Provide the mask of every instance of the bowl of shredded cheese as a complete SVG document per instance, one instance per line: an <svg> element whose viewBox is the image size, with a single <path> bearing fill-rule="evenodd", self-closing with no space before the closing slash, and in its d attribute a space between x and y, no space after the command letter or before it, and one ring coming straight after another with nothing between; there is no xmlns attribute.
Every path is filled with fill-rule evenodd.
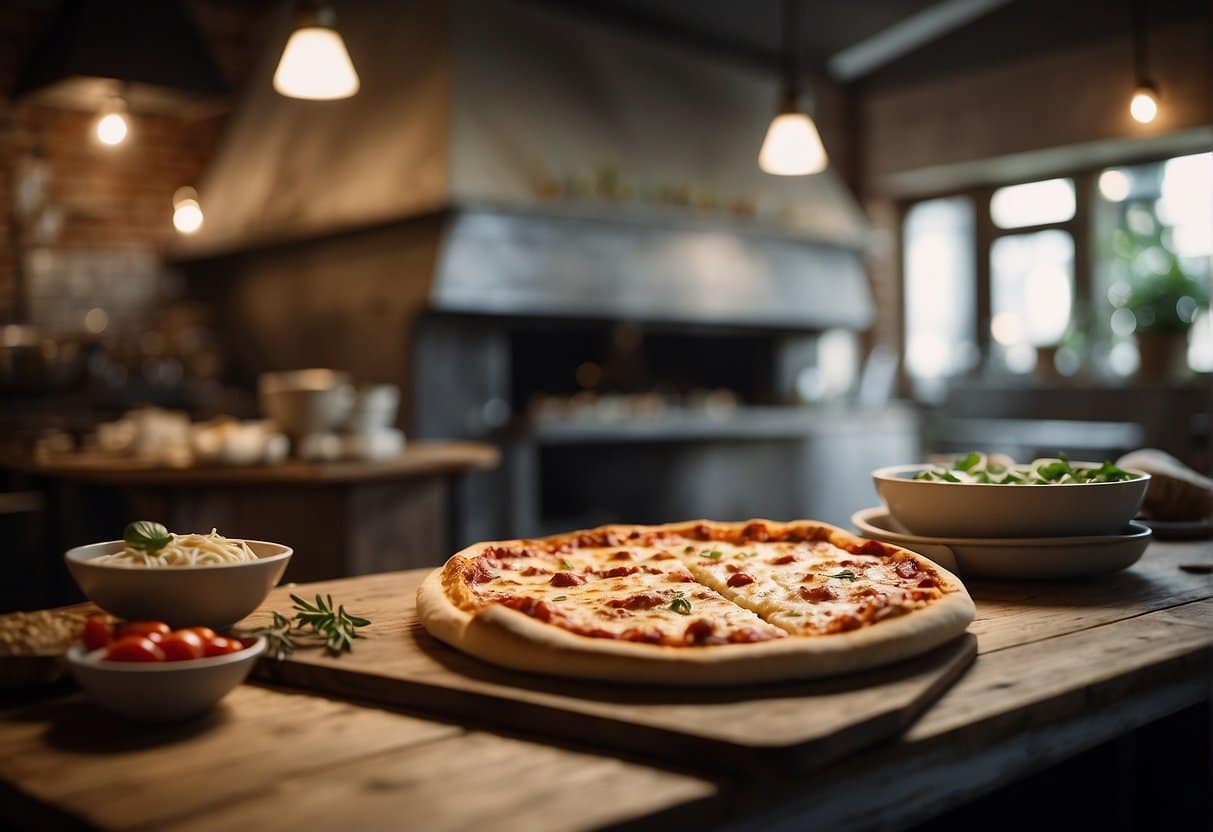
<svg viewBox="0 0 1213 832"><path fill-rule="evenodd" d="M141 521L128 525L123 540L103 542L74 548L65 553L67 568L85 596L109 613L127 620L159 620L176 627L202 625L218 628L233 625L256 609L282 577L293 551L289 546L265 541L225 538L214 529L208 534L173 534L156 522Z"/></svg>

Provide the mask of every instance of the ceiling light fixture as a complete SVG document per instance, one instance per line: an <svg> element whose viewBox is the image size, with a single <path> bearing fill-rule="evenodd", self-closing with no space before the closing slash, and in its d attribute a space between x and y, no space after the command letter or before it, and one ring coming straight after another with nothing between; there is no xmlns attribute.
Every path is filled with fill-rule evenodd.
<svg viewBox="0 0 1213 832"><path fill-rule="evenodd" d="M286 45L273 78L274 89L285 97L313 100L331 100L347 98L356 94L360 87L360 82L341 35L335 30L336 16L331 6L323 5L316 7L299 7L296 13L295 27Z"/></svg>
<svg viewBox="0 0 1213 832"><path fill-rule="evenodd" d="M798 105L799 71L797 56L798 16L799 0L781 0L781 30L784 62L780 110L770 124L759 154L759 166L766 173L783 176L816 174L827 168L828 159L816 126L811 117Z"/></svg>
<svg viewBox="0 0 1213 832"><path fill-rule="evenodd" d="M1144 0L1132 0L1134 73L1136 86L1129 105L1130 113L1133 119L1142 124L1148 124L1154 121L1158 113L1160 96L1157 85L1148 77L1147 66L1147 48L1148 24Z"/></svg>
<svg viewBox="0 0 1213 832"><path fill-rule="evenodd" d="M188 235L197 232L201 227L204 219L197 192L193 187L186 186L178 189L173 196L174 211L172 220L175 228L179 233Z"/></svg>
<svg viewBox="0 0 1213 832"><path fill-rule="evenodd" d="M125 141L129 132L129 127L126 115L126 102L119 96L114 96L108 99L95 125L95 133L99 142L107 146L117 146Z"/></svg>

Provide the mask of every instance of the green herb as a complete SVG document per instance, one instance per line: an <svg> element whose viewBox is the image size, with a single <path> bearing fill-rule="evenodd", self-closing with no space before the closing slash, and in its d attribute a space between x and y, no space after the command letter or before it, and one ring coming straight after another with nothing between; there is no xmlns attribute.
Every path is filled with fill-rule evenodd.
<svg viewBox="0 0 1213 832"><path fill-rule="evenodd" d="M936 467L920 471L913 476L914 480L957 483L1047 485L1052 484L1073 484L1117 482L1138 479L1140 475L1119 468L1109 461L1097 466L1074 466L1064 453L1059 453L1057 458L1038 459L1027 465L1006 466L988 462L985 456L976 451L957 460L951 467Z"/></svg>
<svg viewBox="0 0 1213 832"><path fill-rule="evenodd" d="M752 558L757 557L758 553L755 551L748 552L741 552L737 555L742 558Z"/></svg>
<svg viewBox="0 0 1213 832"><path fill-rule="evenodd" d="M561 559L561 566L563 569L570 570L574 568L574 566L571 562L566 559Z"/></svg>
<svg viewBox="0 0 1213 832"><path fill-rule="evenodd" d="M835 574L828 576L829 578L843 580L848 580L853 582L857 580L857 577L854 572L848 569L849 570L843 570Z"/></svg>
<svg viewBox="0 0 1213 832"><path fill-rule="evenodd" d="M976 452L972 452L954 463L955 469L968 472L984 459L982 454Z"/></svg>
<svg viewBox="0 0 1213 832"><path fill-rule="evenodd" d="M669 605L669 609L681 615L688 615L692 612L692 607L691 603L682 593L678 593L673 599Z"/></svg>
<svg viewBox="0 0 1213 832"><path fill-rule="evenodd" d="M566 595L560 595L552 598L551 601L562 601L567 600L568 596Z"/></svg>
<svg viewBox="0 0 1213 832"><path fill-rule="evenodd" d="M684 549L684 554L690 554L694 552L694 546L688 544Z"/></svg>
<svg viewBox="0 0 1213 832"><path fill-rule="evenodd" d="M700 552L700 557L708 558L710 559L717 560L723 557L723 552L716 550Z"/></svg>
<svg viewBox="0 0 1213 832"><path fill-rule="evenodd" d="M264 636L267 640L271 655L280 660L294 652L301 638L309 639L315 646L323 645L331 656L352 650L354 639L365 637L356 631L371 624L370 620L347 612L343 605L335 606L331 595L322 597L317 593L314 604L292 593L294 615L291 619L276 611L272 612L272 625L243 632L247 635Z"/></svg>
<svg viewBox="0 0 1213 832"><path fill-rule="evenodd" d="M172 542L172 536L162 524L152 521L137 521L129 524L124 531L123 539L127 545L134 549L146 552L150 554L160 550Z"/></svg>

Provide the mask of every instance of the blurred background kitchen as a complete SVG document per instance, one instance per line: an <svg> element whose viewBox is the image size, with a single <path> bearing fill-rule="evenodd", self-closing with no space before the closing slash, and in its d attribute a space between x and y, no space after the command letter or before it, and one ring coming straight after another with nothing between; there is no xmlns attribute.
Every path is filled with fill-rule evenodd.
<svg viewBox="0 0 1213 832"><path fill-rule="evenodd" d="M852 511L875 502L870 469L963 449L1100 459L1150 445L1208 473L1213 354L1209 293L1213 230L1213 37L1207 0L752 0L299 0L8 0L0 15L0 365L0 530L9 567L0 609L69 600L57 554L69 545L116 537L130 518L295 544L291 577L301 580L437 563L471 540L539 534L611 521L654 522L697 517L812 517L846 525Z"/></svg>

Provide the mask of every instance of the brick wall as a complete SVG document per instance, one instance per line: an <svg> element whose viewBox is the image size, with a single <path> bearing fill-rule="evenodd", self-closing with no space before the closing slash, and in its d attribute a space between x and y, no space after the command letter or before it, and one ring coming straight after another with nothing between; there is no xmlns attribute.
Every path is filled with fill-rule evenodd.
<svg viewBox="0 0 1213 832"><path fill-rule="evenodd" d="M129 115L130 133L125 143L111 149L96 141L93 131L96 114L12 101L7 97L0 105L0 324L19 313L15 277L30 238L29 229L21 230L12 209L15 168L38 146L51 171L48 201L58 212L62 223L50 245L60 251L135 248L159 250L173 239L171 195L178 187L196 182L223 130L223 114L198 119L136 113ZM238 89L263 49L266 25L273 4L264 0L194 0L188 4L232 87ZM8 93L23 61L50 18L51 3L23 2L0 9L0 88Z"/></svg>

